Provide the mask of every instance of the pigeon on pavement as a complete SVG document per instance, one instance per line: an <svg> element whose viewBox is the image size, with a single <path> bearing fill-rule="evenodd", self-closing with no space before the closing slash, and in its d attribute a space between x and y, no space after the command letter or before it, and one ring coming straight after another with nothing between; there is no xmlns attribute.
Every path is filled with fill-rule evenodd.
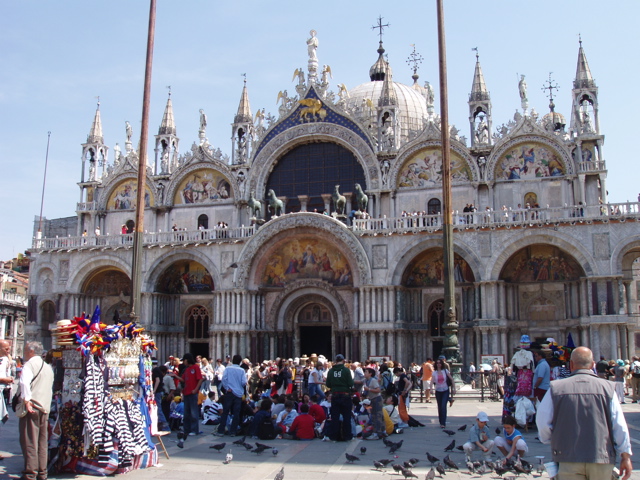
<svg viewBox="0 0 640 480"><path fill-rule="evenodd" d="M232 443L236 445L243 445L246 439L246 436L243 436L243 437L233 442Z"/></svg>
<svg viewBox="0 0 640 480"><path fill-rule="evenodd" d="M209 447L209 448L214 449L219 453L220 453L222 449L226 446L226 443L222 443L220 444L216 444Z"/></svg>
<svg viewBox="0 0 640 480"><path fill-rule="evenodd" d="M379 459L381 460L377 460L386 467L388 465L394 461L390 459Z"/></svg>
<svg viewBox="0 0 640 480"><path fill-rule="evenodd" d="M273 457L274 456L278 456L276 455L280 452L279 451L278 449L274 447L272 450Z"/></svg>
<svg viewBox="0 0 640 480"><path fill-rule="evenodd" d="M466 424L458 428L458 431L465 431L467 427L467 425Z"/></svg>
<svg viewBox="0 0 640 480"><path fill-rule="evenodd" d="M450 436L456 435L455 434L456 432L450 430L444 429L443 432Z"/></svg>
<svg viewBox="0 0 640 480"><path fill-rule="evenodd" d="M231 453L231 449L230 449L226 456L225 461L222 463L227 464L231 463L231 462L233 458L233 454Z"/></svg>
<svg viewBox="0 0 640 480"><path fill-rule="evenodd" d="M431 463L433 465L438 462L439 462L439 458L436 457L432 455L428 452L426 452L426 455L428 459Z"/></svg>
<svg viewBox="0 0 640 480"><path fill-rule="evenodd" d="M376 470L381 470L385 468L386 466L386 465L379 461L374 460L373 463Z"/></svg>
<svg viewBox="0 0 640 480"><path fill-rule="evenodd" d="M358 461L360 460L359 457L352 455L348 454L350 453L345 453L345 456L347 460L347 463L353 463L354 461Z"/></svg>
<svg viewBox="0 0 640 480"><path fill-rule="evenodd" d="M443 460L444 464L450 468L452 469L459 470L459 468L456 463L452 461L449 455L447 455Z"/></svg>
<svg viewBox="0 0 640 480"><path fill-rule="evenodd" d="M367 450L366 447L361 447L360 450L360 454L363 455L365 454Z"/></svg>
<svg viewBox="0 0 640 480"><path fill-rule="evenodd" d="M405 479L410 478L418 478L411 470L406 468L402 468L401 472Z"/></svg>
<svg viewBox="0 0 640 480"><path fill-rule="evenodd" d="M436 469L441 476L444 476L446 473L446 471L441 463L439 463L436 465Z"/></svg>
<svg viewBox="0 0 640 480"><path fill-rule="evenodd" d="M444 451L446 452L451 451L455 448L455 440L451 440L453 441L446 447L445 447Z"/></svg>
<svg viewBox="0 0 640 480"><path fill-rule="evenodd" d="M425 480L434 480L435 476L435 471L433 467L431 467L429 471L425 476Z"/></svg>
<svg viewBox="0 0 640 480"><path fill-rule="evenodd" d="M257 444L256 448L252 450L252 453L256 453L258 455L262 454L263 452L269 448L265 445L259 445Z"/></svg>

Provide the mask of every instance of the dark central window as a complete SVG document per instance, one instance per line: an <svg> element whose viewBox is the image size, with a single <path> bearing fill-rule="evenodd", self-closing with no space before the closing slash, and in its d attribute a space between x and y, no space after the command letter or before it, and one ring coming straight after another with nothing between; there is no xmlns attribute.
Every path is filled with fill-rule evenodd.
<svg viewBox="0 0 640 480"><path fill-rule="evenodd" d="M300 203L297 195L306 195L310 197L307 210L312 211L316 208L320 213L324 208L324 203L320 194L332 194L336 185L340 185L340 193L351 192L355 194L355 183L359 183L364 191L367 188L363 169L352 153L343 147L332 143L313 143L299 146L282 156L270 175L267 186L267 191L272 188L278 197L286 196L288 200L286 206L286 213L300 211ZM355 197L351 202L355 206Z"/></svg>

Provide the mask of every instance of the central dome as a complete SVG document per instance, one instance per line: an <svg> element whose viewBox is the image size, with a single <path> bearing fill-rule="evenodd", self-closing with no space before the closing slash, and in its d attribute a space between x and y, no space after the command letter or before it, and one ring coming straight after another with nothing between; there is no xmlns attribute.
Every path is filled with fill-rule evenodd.
<svg viewBox="0 0 640 480"><path fill-rule="evenodd" d="M384 50L381 46L378 50L379 57L369 71L371 81L357 86L349 91L349 97L346 102L347 108L373 135L377 135L377 109L379 105L389 105L389 97L393 98L397 116L400 126L400 142L404 143L415 137L416 134L423 130L428 116L427 100L420 92L410 86L392 81L390 66L383 56ZM390 92L385 91L385 85L388 85Z"/></svg>

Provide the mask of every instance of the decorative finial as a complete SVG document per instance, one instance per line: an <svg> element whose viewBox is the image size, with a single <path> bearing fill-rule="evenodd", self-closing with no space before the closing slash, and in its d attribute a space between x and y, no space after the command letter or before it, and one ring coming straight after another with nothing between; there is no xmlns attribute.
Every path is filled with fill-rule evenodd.
<svg viewBox="0 0 640 480"><path fill-rule="evenodd" d="M559 85L553 80L551 76L553 72L549 72L549 78L542 87L542 91L548 90L550 92L546 95L550 100L549 106L552 113L555 107L553 100L553 90L559 90Z"/></svg>
<svg viewBox="0 0 640 480"><path fill-rule="evenodd" d="M168 90L168 95L170 99L171 96L171 85L169 85L166 87Z"/></svg>
<svg viewBox="0 0 640 480"><path fill-rule="evenodd" d="M479 52L478 47L473 47L471 50L476 52L476 60L479 61Z"/></svg>
<svg viewBox="0 0 640 480"><path fill-rule="evenodd" d="M423 57L416 50L415 44L410 44L413 49L411 53L407 59L407 64L412 66L414 77L415 75L417 80L417 73L419 66L423 61Z"/></svg>
<svg viewBox="0 0 640 480"><path fill-rule="evenodd" d="M379 16L377 25L371 26L372 30L379 29L379 34L378 32L380 44L382 41L383 29L387 27L391 27L389 23L385 24L382 24L382 21L383 17Z"/></svg>
<svg viewBox="0 0 640 480"><path fill-rule="evenodd" d="M100 96L95 96L97 97L93 97L97 99L97 108L99 111L100 103Z"/></svg>
<svg viewBox="0 0 640 480"><path fill-rule="evenodd" d="M579 32L579 44L581 48L582 46L581 34Z"/></svg>
<svg viewBox="0 0 640 480"><path fill-rule="evenodd" d="M246 87L247 78L247 74L245 73L243 73L240 75L244 77L244 84Z"/></svg>

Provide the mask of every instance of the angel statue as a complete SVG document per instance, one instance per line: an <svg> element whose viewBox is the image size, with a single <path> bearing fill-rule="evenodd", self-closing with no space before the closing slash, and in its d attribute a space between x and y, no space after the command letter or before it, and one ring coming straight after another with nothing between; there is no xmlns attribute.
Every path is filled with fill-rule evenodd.
<svg viewBox="0 0 640 480"><path fill-rule="evenodd" d="M289 109L291 104L291 100L288 96L287 90L279 91L276 103L277 104L281 102L281 104L279 108L279 113L281 116L286 115L286 114Z"/></svg>
<svg viewBox="0 0 640 480"><path fill-rule="evenodd" d="M297 77L298 79L298 85L303 86L305 82L304 72L301 68L297 68L294 72L292 80L293 82Z"/></svg>
<svg viewBox="0 0 640 480"><path fill-rule="evenodd" d="M340 99L340 101L344 101L349 98L349 93L347 88L345 84L338 84L338 88L339 90L338 95Z"/></svg>
<svg viewBox="0 0 640 480"><path fill-rule="evenodd" d="M256 130L260 131L264 130L265 109L263 108L262 110L258 109L255 116L255 122L254 120Z"/></svg>
<svg viewBox="0 0 640 480"><path fill-rule="evenodd" d="M328 77L329 75L332 79L332 72L330 66L324 64L321 79L321 84L324 85L328 85Z"/></svg>

